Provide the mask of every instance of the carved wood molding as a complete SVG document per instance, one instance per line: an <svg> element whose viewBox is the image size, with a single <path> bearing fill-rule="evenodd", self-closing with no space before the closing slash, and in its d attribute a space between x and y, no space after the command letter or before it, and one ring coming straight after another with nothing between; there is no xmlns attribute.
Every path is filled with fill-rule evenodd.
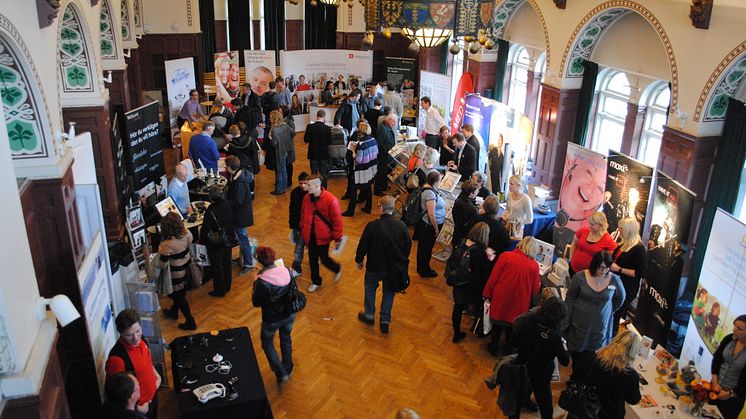
<svg viewBox="0 0 746 419"><path fill-rule="evenodd" d="M713 6L714 0L692 0L692 4L690 7L690 12L689 16L694 27L700 29L709 29L710 20Z"/></svg>
<svg viewBox="0 0 746 419"><path fill-rule="evenodd" d="M58 14L60 10L61 4L60 0L36 0L39 23L40 28L44 28L51 25L54 21Z"/></svg>
<svg viewBox="0 0 746 419"><path fill-rule="evenodd" d="M566 7L567 0L553 0L554 3L557 8L561 9L565 9Z"/></svg>

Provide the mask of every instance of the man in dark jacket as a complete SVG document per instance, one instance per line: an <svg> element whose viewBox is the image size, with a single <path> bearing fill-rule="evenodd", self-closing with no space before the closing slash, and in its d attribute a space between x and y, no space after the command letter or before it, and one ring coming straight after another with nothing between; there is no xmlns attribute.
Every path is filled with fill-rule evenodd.
<svg viewBox="0 0 746 419"><path fill-rule="evenodd" d="M389 113L378 127L376 133L376 139L379 151L378 158L378 171L374 186L374 194L382 196L384 191L388 189L388 175L390 171L390 163L394 160L388 153L395 144L395 132L394 130L397 125L397 118L395 114Z"/></svg>
<svg viewBox="0 0 746 419"><path fill-rule="evenodd" d="M490 229L488 241L488 247L494 251L495 256L492 260L493 266L500 254L508 249L511 243L510 237L507 229L503 221L497 218L499 207L499 199L494 195L485 198L478 215L465 227L467 232L475 225L480 222L484 222L488 225Z"/></svg>
<svg viewBox="0 0 746 419"><path fill-rule="evenodd" d="M358 269L363 270L363 261L367 256L365 279L365 292L364 303L365 311L358 313L358 320L369 325L374 323L376 292L379 282L383 281L383 293L381 305L379 326L382 333L388 333L392 307L395 293L406 289L408 282L407 270L409 262L408 256L411 249L411 240L406 225L392 216L395 206L395 199L390 196L383 196L379 202L381 210L381 217L377 220L370 222L365 228L357 248L355 259Z"/></svg>
<svg viewBox="0 0 746 419"><path fill-rule="evenodd" d="M477 160L476 152L472 146L467 143L465 137L460 133L456 133L453 137L453 142L456 148L454 155L454 160L448 162L448 168L450 171L457 172L461 175L461 181L468 179L475 170L476 172Z"/></svg>
<svg viewBox="0 0 746 419"><path fill-rule="evenodd" d="M295 244L294 257L292 265L292 273L295 278L302 273L302 264L305 247L300 228L300 222L303 199L308 192L308 174L305 172L301 172L298 177L298 186L291 191L289 209L289 226L292 231L292 238Z"/></svg>
<svg viewBox="0 0 746 419"><path fill-rule="evenodd" d="M271 127L270 120L269 116L272 111L279 109L280 105L278 96L275 90L276 86L275 81L269 81L269 89L262 97L261 103L262 107L262 112L264 116L264 120L266 125L265 130L265 139L268 134Z"/></svg>
<svg viewBox="0 0 746 419"><path fill-rule="evenodd" d="M317 174L321 175L322 179L326 179L328 175L328 169L329 153L328 148L331 143L331 127L327 126L325 122L326 112L320 109L317 113L315 122L307 126L304 136L304 142L308 144L308 157L310 164L312 174Z"/></svg>
<svg viewBox="0 0 746 419"><path fill-rule="evenodd" d="M257 126L264 128L261 102L261 98L252 91L249 83L245 83L242 87L242 94L240 97L242 104L236 113L234 120L234 122L245 122L247 129L247 134L257 138Z"/></svg>
<svg viewBox="0 0 746 419"><path fill-rule="evenodd" d="M245 275L254 268L252 253L247 228L253 225L253 211L250 187L253 177L251 171L241 168L240 161L236 156L230 156L226 158L226 167L230 176L226 190L226 198L233 212L233 222L241 250L242 262L239 276Z"/></svg>
<svg viewBox="0 0 746 419"><path fill-rule="evenodd" d="M481 146L480 148L479 140L474 132L474 127L470 124L464 124L462 127L462 131L467 143L473 147L475 151L477 164L476 162L477 170L482 170L478 163L480 152Z"/></svg>
<svg viewBox="0 0 746 419"><path fill-rule="evenodd" d="M461 183L461 191L454 203L452 210L452 214L454 225L452 242L454 246L458 246L465 237L469 231L467 228L472 220L477 216L478 210L475 202L475 198L478 191L475 184L469 180Z"/></svg>
<svg viewBox="0 0 746 419"><path fill-rule="evenodd" d="M353 90L348 96L347 100L342 103L338 109L335 116L335 120L339 120L341 125L351 133L353 128L357 127L357 122L361 117L363 113L362 112L359 103L359 91Z"/></svg>
<svg viewBox="0 0 746 419"><path fill-rule="evenodd" d="M140 396L140 387L137 378L129 371L124 371L113 375L108 378L105 385L106 401L103 408L104 410L102 417L113 419L147 419L147 417L136 409L136 404Z"/></svg>

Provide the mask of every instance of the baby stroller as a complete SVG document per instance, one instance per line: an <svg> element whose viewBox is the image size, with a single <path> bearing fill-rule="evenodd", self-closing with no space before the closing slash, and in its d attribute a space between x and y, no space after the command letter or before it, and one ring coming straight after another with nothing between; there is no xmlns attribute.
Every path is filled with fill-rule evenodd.
<svg viewBox="0 0 746 419"><path fill-rule="evenodd" d="M331 132L331 142L328 148L330 158L329 165L329 174L347 173L347 165L345 157L347 150L347 142L349 135L346 129L340 126L341 127L332 127Z"/></svg>

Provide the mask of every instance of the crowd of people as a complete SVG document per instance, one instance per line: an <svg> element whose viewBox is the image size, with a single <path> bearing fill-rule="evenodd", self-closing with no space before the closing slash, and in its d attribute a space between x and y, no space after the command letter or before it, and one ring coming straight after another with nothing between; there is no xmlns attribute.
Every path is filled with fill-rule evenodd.
<svg viewBox="0 0 746 419"><path fill-rule="evenodd" d="M189 282L190 247L195 237L206 246L212 263L213 297L221 298L232 290L231 246L239 245L239 277L249 273L257 260L261 268L254 281L252 303L262 311L261 344L279 386L291 379L294 366L291 334L296 315L286 305L295 278L303 275L302 262L307 251L310 270L308 293L316 293L323 285L321 264L339 281L343 273L339 262L330 255L330 247L341 241L344 233L343 217L353 217L360 201L363 213L372 214L376 196L378 217L365 225L354 256L358 270L364 270L364 306L357 319L370 327L376 322L376 292L381 284L382 295L378 318L380 332L389 334L395 295L408 288L412 240L418 241L414 269L422 282L442 275L431 266L432 250L448 215L453 224L452 252L443 274L452 289L452 342L457 345L468 336L462 329L464 314L474 319L471 329L484 338L481 320L485 300L489 302L492 331L486 349L494 356L516 354L516 362L527 366L528 388L503 408L507 416L518 419L522 408L540 411L542 419L554 417L550 382L556 358L563 366L572 365L571 378L596 387L601 403L600 418L624 417L624 403L636 404L641 398L633 362L642 342L637 334L623 327L627 312L638 291L647 260L636 219L620 219L617 242L610 236L604 212L593 213L575 234L568 256L571 276L564 301L554 288L542 286L537 261L539 242L532 236L523 236L524 226L532 223L533 211L522 177L510 176L504 211L500 212L500 197L489 190L485 168L478 165L480 143L470 125L453 134L427 96L419 101L426 114L424 143L416 145L406 166L408 193L420 196L413 229L399 219L388 176L396 162L390 155L400 121L401 105L387 96L392 86L381 96L375 83L364 95L359 89L350 90L328 126L326 110L319 110L303 134L311 173L301 172L293 189L293 165L296 161L292 109L295 99L276 100L284 88L279 77L262 96L244 84L241 96L232 103L233 110L216 106L199 134L192 138L188 150L194 166L217 172L220 155L214 136L225 139L227 187L210 189L210 202L200 232L185 230L181 215L171 213L160 219L161 240L154 263L170 269L172 307L163 310L168 318L186 318L178 327L189 331L198 328L186 295ZM115 321L120 336L107 362L107 391L112 417L156 417L159 376L152 367L136 311L124 310ZM251 248L248 229L253 223L254 176L259 174L262 154L266 166L275 172L273 195L289 194L289 224L294 251L290 267L276 266L276 250L268 247ZM733 333L723 340L713 363L713 384L719 395L717 402L723 412L740 410L746 395L746 369L741 354L746 343L746 316L737 317ZM332 155L344 156L347 173L346 212L341 210L340 200L326 188ZM168 191L184 216L190 214L187 167L179 163ZM447 215L446 199L439 187L446 170L460 175L460 192ZM185 120L204 118L193 95L179 114ZM224 127L217 127L212 117L218 115L225 119ZM280 354L275 350L274 339L279 331ZM256 132L261 126L266 135L261 141ZM335 86L330 80L325 84L330 93ZM332 147L343 145L343 153Z"/></svg>

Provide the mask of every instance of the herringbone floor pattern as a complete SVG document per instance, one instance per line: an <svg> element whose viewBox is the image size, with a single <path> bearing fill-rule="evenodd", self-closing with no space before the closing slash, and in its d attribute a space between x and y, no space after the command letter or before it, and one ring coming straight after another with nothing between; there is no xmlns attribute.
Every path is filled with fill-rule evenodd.
<svg viewBox="0 0 746 419"><path fill-rule="evenodd" d="M363 305L363 272L355 268L354 253L365 224L376 217L374 205L374 216L358 210L354 218L344 218L345 233L350 239L342 255L336 259L342 263L343 276L339 283L333 284L331 272L322 267L323 287L314 294L307 294L309 304L297 317L292 335L295 367L292 379L279 391L260 345L259 334L261 319L260 310L251 306L251 289L256 272L238 278L235 269L232 290L225 298L217 299L206 294L213 288L210 282L187 295L201 332L239 326L249 327L273 412L276 418L393 418L400 408L411 407L423 418L502 418L502 413L496 405L497 392L486 387L482 379L490 374L494 361L485 348L488 339L479 340L471 333L459 344L452 344L451 312L452 304L451 290L442 278L422 279L416 273L414 265L415 248L412 249L410 272L412 283L406 293L396 295L389 335L383 335L375 324L372 328L357 321L356 315ZM271 245L288 264L292 261L293 250L288 239L289 228L287 223L289 195L275 196L268 193L273 189L274 173L263 168L257 179L254 206L255 225L250 228L250 236L258 238L260 245ZM179 417L176 398L172 389L160 389L160 418L170 419ZM301 134L297 134L295 176L303 170L310 171ZM167 342L186 333L176 327L177 321L162 318L163 333ZM342 175L329 180L329 189L338 197L343 194L346 182ZM307 256L299 283L303 290L310 284ZM176 152L167 150L167 164L172 168ZM442 273L443 263L433 260L432 267ZM471 318L464 315L463 328L469 328ZM164 298L161 305L170 306L170 299ZM524 417L539 417L524 411ZM346 209L347 201L342 201L342 209Z"/></svg>

